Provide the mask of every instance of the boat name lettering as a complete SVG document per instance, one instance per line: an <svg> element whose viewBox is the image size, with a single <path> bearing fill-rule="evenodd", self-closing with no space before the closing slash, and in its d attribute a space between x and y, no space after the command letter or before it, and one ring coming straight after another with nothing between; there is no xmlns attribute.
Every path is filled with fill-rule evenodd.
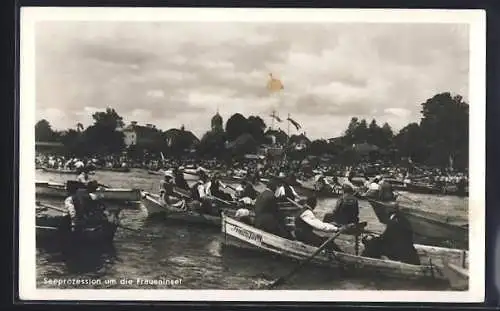
<svg viewBox="0 0 500 311"><path fill-rule="evenodd" d="M258 234L242 228L235 226L233 226L233 231L234 231L240 235L243 236L248 239L256 241L260 243L262 242L262 235Z"/></svg>

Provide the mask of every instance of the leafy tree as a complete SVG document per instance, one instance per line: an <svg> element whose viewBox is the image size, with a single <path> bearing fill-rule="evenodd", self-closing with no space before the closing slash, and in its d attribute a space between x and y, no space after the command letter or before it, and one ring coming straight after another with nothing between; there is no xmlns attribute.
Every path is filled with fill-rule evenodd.
<svg viewBox="0 0 500 311"><path fill-rule="evenodd" d="M256 141L260 143L264 143L265 139L264 132L266 128L266 125L262 118L258 116L249 116L247 120L248 128L248 132Z"/></svg>
<svg viewBox="0 0 500 311"><path fill-rule="evenodd" d="M197 151L200 156L221 157L225 154L225 133L209 131L204 134L198 146Z"/></svg>
<svg viewBox="0 0 500 311"><path fill-rule="evenodd" d="M57 133L53 131L50 124L47 120L43 119L39 121L38 121L35 126L35 140L38 141L55 141L57 138Z"/></svg>
<svg viewBox="0 0 500 311"><path fill-rule="evenodd" d="M460 95L453 96L448 92L435 95L422 104L422 118L420 124L424 140L430 151L428 163L438 165L447 165L450 155L452 158L459 157L458 161L454 161L458 166L465 167L468 165L468 149L469 143L468 139L469 117L469 106Z"/></svg>
<svg viewBox="0 0 500 311"><path fill-rule="evenodd" d="M107 154L120 152L124 147L123 133L118 129L124 126L122 117L112 108L108 108L104 111L93 113L94 124L86 129L84 133L85 142L83 147L94 153Z"/></svg>
<svg viewBox="0 0 500 311"><path fill-rule="evenodd" d="M236 139L243 134L248 133L249 127L248 121L244 116L239 113L236 113L229 118L226 123L226 132L227 136L226 138L230 141L232 141Z"/></svg>

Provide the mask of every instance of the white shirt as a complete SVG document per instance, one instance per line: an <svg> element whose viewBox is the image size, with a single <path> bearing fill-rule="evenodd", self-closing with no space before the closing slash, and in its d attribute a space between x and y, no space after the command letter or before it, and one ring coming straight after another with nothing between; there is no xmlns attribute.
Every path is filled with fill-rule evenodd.
<svg viewBox="0 0 500 311"><path fill-rule="evenodd" d="M87 184L90 180L87 175L87 177L86 178L84 173L82 173L78 175L77 180L78 182L82 183Z"/></svg>
<svg viewBox="0 0 500 311"><path fill-rule="evenodd" d="M81 161L77 161L75 164L75 168L82 168L86 165Z"/></svg>
<svg viewBox="0 0 500 311"><path fill-rule="evenodd" d="M369 190L377 191L380 190L380 185L378 183L372 182L369 187Z"/></svg>
<svg viewBox="0 0 500 311"><path fill-rule="evenodd" d="M316 217L312 211L308 209L303 212L300 216L301 219L309 225L314 228L318 230L329 232L336 232L340 229L339 228L332 224L323 222L317 218Z"/></svg>
<svg viewBox="0 0 500 311"><path fill-rule="evenodd" d="M212 183L210 181L204 185L206 194L207 195L211 196L212 195L211 193L211 189L210 191ZM227 186L221 182L219 182L220 185L224 190Z"/></svg>
<svg viewBox="0 0 500 311"><path fill-rule="evenodd" d="M284 186L280 186L276 191L275 193L275 197L282 197L286 195L286 194ZM295 197L298 197L298 195L294 189L293 187L289 186L292 192Z"/></svg>

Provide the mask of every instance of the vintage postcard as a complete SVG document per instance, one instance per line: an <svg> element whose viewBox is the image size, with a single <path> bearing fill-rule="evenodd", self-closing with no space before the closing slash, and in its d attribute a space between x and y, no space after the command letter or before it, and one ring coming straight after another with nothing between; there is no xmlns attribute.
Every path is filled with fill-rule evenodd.
<svg viewBox="0 0 500 311"><path fill-rule="evenodd" d="M236 301L477 302L484 301L485 255L485 11L475 10L190 9L102 8L25 8L21 10L20 63L20 162L19 233L19 291L21 300Z"/></svg>

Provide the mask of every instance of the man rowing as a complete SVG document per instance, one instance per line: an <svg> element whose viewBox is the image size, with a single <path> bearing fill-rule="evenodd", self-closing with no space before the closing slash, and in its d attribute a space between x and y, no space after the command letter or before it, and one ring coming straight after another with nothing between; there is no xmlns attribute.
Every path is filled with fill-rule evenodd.
<svg viewBox="0 0 500 311"><path fill-rule="evenodd" d="M333 222L339 225L345 225L359 222L359 204L358 200L354 195L354 190L349 184L343 184L343 193L341 197L337 200L336 204L331 213L325 214L323 221L329 223Z"/></svg>
<svg viewBox="0 0 500 311"><path fill-rule="evenodd" d="M286 217L283 212L279 208L277 199L275 196L276 188L276 182L267 183L266 189L257 196L255 203L255 213L254 226L259 229L288 239L293 239L293 237L288 229L286 225Z"/></svg>
<svg viewBox="0 0 500 311"><path fill-rule="evenodd" d="M103 205L99 203L99 199L95 192L98 186L96 181L92 181L87 184L87 189L74 187L74 188L69 189L70 196L66 198L64 204L70 219L71 227L71 231L78 231L82 229L86 226L92 226L99 225L108 220L104 213Z"/></svg>
<svg viewBox="0 0 500 311"><path fill-rule="evenodd" d="M369 235L362 240L365 248L361 256L380 259L383 256L387 257L388 259L416 265L420 264L419 256L414 246L413 237L413 231L409 222L396 208L396 211L390 214L386 228L382 234L378 237L376 237Z"/></svg>
<svg viewBox="0 0 500 311"><path fill-rule="evenodd" d="M296 239L306 244L318 247L324 243L330 237L323 237L315 234L313 230L317 230L325 232L337 232L341 229L338 226L328 223L323 222L314 215L314 210L317 204L317 200L316 197L308 197L305 206L300 210L295 218L295 235ZM341 251L341 250L333 241L328 247L332 250Z"/></svg>

